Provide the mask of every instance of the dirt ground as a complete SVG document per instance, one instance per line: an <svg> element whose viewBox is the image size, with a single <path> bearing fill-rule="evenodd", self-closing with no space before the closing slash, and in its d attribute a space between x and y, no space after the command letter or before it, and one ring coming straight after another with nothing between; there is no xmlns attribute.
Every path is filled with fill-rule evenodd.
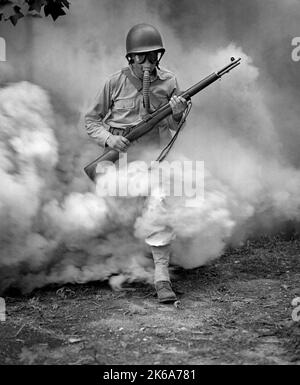
<svg viewBox="0 0 300 385"><path fill-rule="evenodd" d="M293 299L300 296L300 239L286 240L282 238L264 238L259 241L251 242L240 248L227 250L221 258L206 266L188 271L176 268L173 273L174 288L182 302L179 306L158 304L153 286L138 284L132 285L121 292L113 292L106 283L92 283L81 285L66 285L62 287L48 287L24 296L12 291L6 294L7 320L0 323L0 364L146 364L150 365L167 364L300 364L300 322L293 321L291 312L295 309L291 304Z"/></svg>

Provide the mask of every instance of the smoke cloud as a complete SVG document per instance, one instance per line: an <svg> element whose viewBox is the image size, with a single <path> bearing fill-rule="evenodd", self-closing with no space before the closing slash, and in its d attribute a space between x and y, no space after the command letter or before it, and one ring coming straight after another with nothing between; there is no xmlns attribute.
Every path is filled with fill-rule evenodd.
<svg viewBox="0 0 300 385"><path fill-rule="evenodd" d="M0 62L0 172L1 176L0 203L1 232L0 239L0 291L15 286L26 292L50 283L85 282L93 280L108 280L115 289L126 281L142 280L151 283L153 278L153 266L144 238L150 230L160 225L172 227L176 234L172 257L173 262L186 268L194 268L220 256L228 244L238 245L249 237L276 230L287 221L298 222L300 214L299 129L299 114L300 90L299 64L291 60L291 38L297 35L300 6L296 0L282 2L278 0L254 1L145 1L73 0L69 14L54 23L47 19L21 19L16 28L6 22L0 24L0 36L6 38L7 62ZM195 208L186 207L184 199L168 199L166 211L148 209L142 196L123 198L104 197L87 179L82 170L83 166L99 154L99 148L87 138L83 128L82 117L109 74L126 65L124 45L126 33L131 26L140 22L152 23L161 31L167 51L161 64L176 73L182 90L227 64L231 56L242 57L242 64L224 78L193 98L193 107L187 123L168 159L205 160L205 200ZM139 178L142 190L148 174L136 164L132 169L132 178ZM117 176L107 173L109 180Z"/></svg>

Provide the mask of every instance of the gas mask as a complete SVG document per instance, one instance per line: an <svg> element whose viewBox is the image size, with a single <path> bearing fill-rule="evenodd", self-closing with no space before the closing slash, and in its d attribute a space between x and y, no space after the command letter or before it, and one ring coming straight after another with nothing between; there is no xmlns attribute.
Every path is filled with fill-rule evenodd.
<svg viewBox="0 0 300 385"><path fill-rule="evenodd" d="M143 103L145 110L146 108L147 113L150 113L150 100L149 96L150 92L150 74L157 65L158 68L159 62L160 60L162 55L158 52L154 51L151 51L153 52L133 54L135 62L135 63L139 64L142 66L143 76Z"/></svg>

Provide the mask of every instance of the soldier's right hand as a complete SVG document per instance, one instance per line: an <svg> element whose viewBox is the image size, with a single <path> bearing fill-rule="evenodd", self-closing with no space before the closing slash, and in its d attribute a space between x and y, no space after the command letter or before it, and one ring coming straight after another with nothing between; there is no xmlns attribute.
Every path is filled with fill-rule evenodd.
<svg viewBox="0 0 300 385"><path fill-rule="evenodd" d="M130 141L124 137L120 135L110 135L106 142L107 146L111 148L112 149L116 150L119 152L126 152L130 144Z"/></svg>

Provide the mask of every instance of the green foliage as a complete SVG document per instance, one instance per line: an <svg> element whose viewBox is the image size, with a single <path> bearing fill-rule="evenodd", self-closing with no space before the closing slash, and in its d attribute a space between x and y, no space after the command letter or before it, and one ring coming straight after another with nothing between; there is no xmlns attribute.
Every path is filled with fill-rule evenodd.
<svg viewBox="0 0 300 385"><path fill-rule="evenodd" d="M66 14L65 9L68 9L70 4L68 0L0 0L0 21L6 21L10 20L13 25L16 25L19 19L25 16L38 17L42 17L42 10L45 16L52 16L54 22L58 17Z"/></svg>

